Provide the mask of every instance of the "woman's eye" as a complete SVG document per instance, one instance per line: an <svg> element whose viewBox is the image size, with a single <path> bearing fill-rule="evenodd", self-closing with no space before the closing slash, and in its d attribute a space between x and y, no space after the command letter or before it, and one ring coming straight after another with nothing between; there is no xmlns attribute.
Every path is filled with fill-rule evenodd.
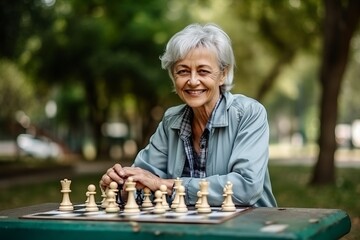
<svg viewBox="0 0 360 240"><path fill-rule="evenodd" d="M184 70L180 70L176 72L177 75L184 76L190 73L188 72L190 71Z"/></svg>
<svg viewBox="0 0 360 240"><path fill-rule="evenodd" d="M200 70L199 69L198 74L202 76L206 76L206 75L210 74L210 72L206 70Z"/></svg>

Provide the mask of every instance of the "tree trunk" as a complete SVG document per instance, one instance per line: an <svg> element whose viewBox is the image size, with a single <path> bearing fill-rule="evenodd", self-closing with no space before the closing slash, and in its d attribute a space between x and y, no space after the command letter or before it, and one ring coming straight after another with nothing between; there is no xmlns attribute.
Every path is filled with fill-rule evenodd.
<svg viewBox="0 0 360 240"><path fill-rule="evenodd" d="M320 82L322 89L322 94L320 108L320 133L318 142L320 151L318 157L313 173L311 184L329 184L335 182L335 159L334 157L337 146L335 136L335 128L337 120L338 106L338 100L341 84L348 60L350 42L359 20L360 5L360 1L356 0L343 1L337 0L324 0L325 6L324 31L324 43L322 65L320 71Z"/></svg>
<svg viewBox="0 0 360 240"><path fill-rule="evenodd" d="M96 90L95 81L90 79L91 78L87 78L87 81L85 81L86 97L88 103L89 109L89 121L91 126L92 136L96 150L96 153L95 160L103 155L103 138L101 130L101 127L104 122L106 110L102 109L98 106L98 99L99 95Z"/></svg>

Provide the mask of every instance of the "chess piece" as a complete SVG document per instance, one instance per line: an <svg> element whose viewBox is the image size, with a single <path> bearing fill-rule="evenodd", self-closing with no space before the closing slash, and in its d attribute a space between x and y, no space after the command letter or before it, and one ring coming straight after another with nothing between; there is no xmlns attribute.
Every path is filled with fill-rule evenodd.
<svg viewBox="0 0 360 240"><path fill-rule="evenodd" d="M110 189L109 189L107 193L107 201L108 203L105 209L105 212L108 213L115 213L120 211L120 209L116 202L116 195L114 191Z"/></svg>
<svg viewBox="0 0 360 240"><path fill-rule="evenodd" d="M222 209L225 203L226 197L227 196L226 191L227 190L226 185L223 189L223 196L222 194L223 198L223 202L221 206Z"/></svg>
<svg viewBox="0 0 360 240"><path fill-rule="evenodd" d="M59 210L62 211L72 211L74 208L72 202L71 204L69 193L70 195L71 189L70 191L71 180L65 179L60 181L62 188L61 193L63 194L62 198L62 202L60 204Z"/></svg>
<svg viewBox="0 0 360 240"><path fill-rule="evenodd" d="M113 191L115 194L115 203L118 207L119 206L117 202L117 197L119 194L118 184L117 183L113 181L114 182L111 182L109 186L109 190Z"/></svg>
<svg viewBox="0 0 360 240"><path fill-rule="evenodd" d="M105 194L105 198L102 203L101 206L102 208L106 208L108 206L109 202L109 197L108 193L109 191L113 191L115 195L115 203L118 207L118 204L116 202L116 196L118 191L117 186L118 188L118 184L115 182L111 182L107 188L106 187Z"/></svg>
<svg viewBox="0 0 360 240"><path fill-rule="evenodd" d="M179 188L177 189L179 196L179 202L177 207L174 211L178 213L185 213L189 210L188 209L185 203L185 187L183 186L179 186Z"/></svg>
<svg viewBox="0 0 360 240"><path fill-rule="evenodd" d="M211 209L208 203L207 197L209 193L208 191L209 183L204 179L202 179L199 184L200 186L201 202L197 210L198 213L210 213L211 211Z"/></svg>
<svg viewBox="0 0 360 240"><path fill-rule="evenodd" d="M143 198L142 189L136 189L136 196L135 200L138 206L142 206L143 200Z"/></svg>
<svg viewBox="0 0 360 240"><path fill-rule="evenodd" d="M162 214L166 212L166 210L163 205L162 202L163 202L162 198L163 194L161 190L157 190L155 193L155 201L154 199L155 205L153 211L153 213L158 214Z"/></svg>
<svg viewBox="0 0 360 240"><path fill-rule="evenodd" d="M144 187L143 191L144 193L143 192L144 196L144 199L141 206L142 206L143 210L144 209L152 208L153 206L153 205L150 198L151 194L151 192L149 188L148 187Z"/></svg>
<svg viewBox="0 0 360 240"><path fill-rule="evenodd" d="M125 203L123 199L122 194L123 184L119 184L117 190L117 196L116 201L118 205L123 207Z"/></svg>
<svg viewBox="0 0 360 240"><path fill-rule="evenodd" d="M176 178L178 179L175 179L174 184L173 191L175 191L175 195L173 200L171 206L172 209L176 209L179 203L179 197L177 189L182 185L182 180L180 178Z"/></svg>
<svg viewBox="0 0 360 240"><path fill-rule="evenodd" d="M198 198L196 204L195 202L195 207L196 209L200 207L199 206L201 205L201 196L202 198L201 193L200 191L197 192L197 196Z"/></svg>
<svg viewBox="0 0 360 240"><path fill-rule="evenodd" d="M87 190L86 195L86 199L85 203L86 205L89 201L89 194Z"/></svg>
<svg viewBox="0 0 360 240"><path fill-rule="evenodd" d="M99 210L96 203L95 198L96 191L95 193L96 188L95 185L91 184L88 186L88 190L86 194L88 197L88 202L86 204L85 210L87 211L91 211L91 212Z"/></svg>
<svg viewBox="0 0 360 240"><path fill-rule="evenodd" d="M101 203L101 208L105 208L104 209L107 207L108 203L108 195L109 187L108 187L104 190L106 191L103 191L102 195L103 199Z"/></svg>
<svg viewBox="0 0 360 240"><path fill-rule="evenodd" d="M231 212L236 210L235 204L233 202L232 197L233 193L232 189L233 185L232 183L228 181L225 188L225 194L223 195L226 195L225 198L222 208L222 211Z"/></svg>
<svg viewBox="0 0 360 240"><path fill-rule="evenodd" d="M100 183L101 183L99 180L99 187L101 191L101 198L102 196L101 204L105 201L106 197L106 193L104 189L102 187Z"/></svg>
<svg viewBox="0 0 360 240"><path fill-rule="evenodd" d="M132 177L129 177L125 183L126 189L124 190L128 192L128 197L126 205L124 207L124 212L127 213L136 213L140 212L139 206L137 204L135 199L135 195L136 187L135 189L136 182L134 182Z"/></svg>
<svg viewBox="0 0 360 240"><path fill-rule="evenodd" d="M114 182L111 182L109 186L110 190L112 190L115 194L116 195L118 194L118 184L117 183L113 181ZM115 195L115 197L116 200L116 196Z"/></svg>
<svg viewBox="0 0 360 240"><path fill-rule="evenodd" d="M170 209L169 205L167 201L167 189L166 185L161 185L160 187L160 191L161 191L163 195L162 196L162 204L165 210L169 210Z"/></svg>

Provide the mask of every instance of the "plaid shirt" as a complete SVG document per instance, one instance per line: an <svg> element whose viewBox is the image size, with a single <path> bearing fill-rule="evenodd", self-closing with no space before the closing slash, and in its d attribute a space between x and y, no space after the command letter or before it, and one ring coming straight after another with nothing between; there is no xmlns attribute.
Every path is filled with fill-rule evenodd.
<svg viewBox="0 0 360 240"><path fill-rule="evenodd" d="M184 117L181 124L180 131L180 138L183 140L187 161L186 160L182 175L184 177L189 177L202 178L206 177L206 162L208 150L208 144L209 136L212 126L212 120L215 112L222 98L222 94L217 102L215 107L200 139L200 151L198 155L193 146L192 135L192 130L191 125L193 118L193 112L191 108L187 106L184 113Z"/></svg>

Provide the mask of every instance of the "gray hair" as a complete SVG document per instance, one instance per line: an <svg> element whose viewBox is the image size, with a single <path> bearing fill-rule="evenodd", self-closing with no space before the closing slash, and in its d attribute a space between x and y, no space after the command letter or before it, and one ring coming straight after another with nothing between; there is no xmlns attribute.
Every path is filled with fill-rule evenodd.
<svg viewBox="0 0 360 240"><path fill-rule="evenodd" d="M204 47L208 49L215 50L219 62L219 66L221 70L227 69L227 75L223 85L221 87L221 92L226 92L231 90L233 81L235 60L229 36L218 26L214 24L208 24L204 25L196 24L190 24L171 38L167 44L164 54L160 58L162 68L167 70L171 79L174 84L173 68L176 63L177 62L185 57L191 50L200 46Z"/></svg>

